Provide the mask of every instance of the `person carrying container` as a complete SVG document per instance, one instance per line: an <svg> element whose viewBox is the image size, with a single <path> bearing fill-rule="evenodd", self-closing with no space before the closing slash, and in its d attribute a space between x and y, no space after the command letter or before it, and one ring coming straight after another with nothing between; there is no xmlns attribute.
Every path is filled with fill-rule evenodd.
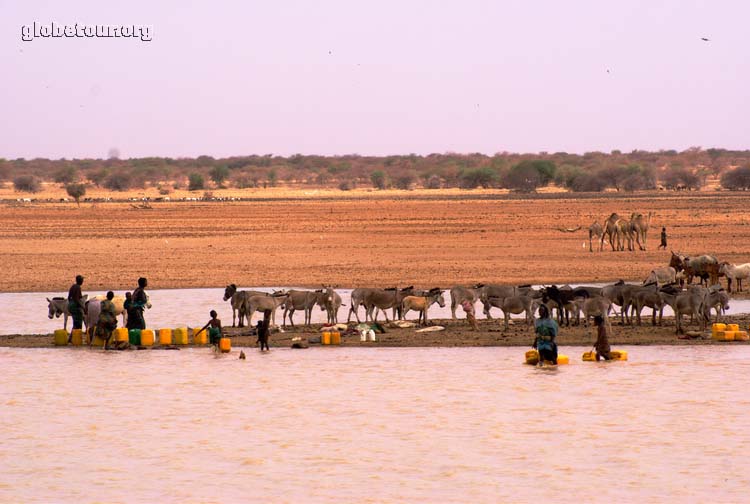
<svg viewBox="0 0 750 504"><path fill-rule="evenodd" d="M556 365L557 363L558 350L555 340L559 330L557 322L550 318L548 306L541 304L538 311L540 317L534 321L535 335L535 339L532 347L536 349L539 353L539 365L541 366L546 361Z"/></svg>
<svg viewBox="0 0 750 504"><path fill-rule="evenodd" d="M214 310L210 310L210 316L211 318L208 323L199 330L198 333L207 329L208 329L209 344L219 346L219 341L222 336L222 332L221 321L217 317L217 312Z"/></svg>
<svg viewBox="0 0 750 504"><path fill-rule="evenodd" d="M468 300L464 300L461 304L462 309L465 311L467 320L473 331L478 331L478 327L477 322L475 316L475 310L474 303Z"/></svg>

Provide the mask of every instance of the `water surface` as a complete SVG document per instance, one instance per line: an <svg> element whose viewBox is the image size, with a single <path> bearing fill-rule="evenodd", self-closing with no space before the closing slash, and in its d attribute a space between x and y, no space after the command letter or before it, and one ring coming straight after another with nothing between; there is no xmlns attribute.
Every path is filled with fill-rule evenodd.
<svg viewBox="0 0 750 504"><path fill-rule="evenodd" d="M563 348L573 363L550 372L521 364L524 348L312 348L308 350L274 349L266 355L247 348L248 360L238 361L236 352L219 357L207 350L105 352L83 348L49 349L0 348L0 402L3 411L4 437L0 450L0 502L488 502L747 502L750 399L745 384L750 373L750 346L700 347L629 347L630 362L584 363L579 360L584 348Z"/></svg>

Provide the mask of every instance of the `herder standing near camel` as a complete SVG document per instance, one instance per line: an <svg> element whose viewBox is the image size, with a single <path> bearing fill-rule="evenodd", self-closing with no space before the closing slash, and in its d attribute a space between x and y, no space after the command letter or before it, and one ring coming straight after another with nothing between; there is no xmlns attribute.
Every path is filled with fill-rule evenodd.
<svg viewBox="0 0 750 504"><path fill-rule="evenodd" d="M661 233L660 238L661 236L661 242L658 248L656 249L662 249L662 247L665 251L667 247L667 237L666 228L662 227Z"/></svg>
<svg viewBox="0 0 750 504"><path fill-rule="evenodd" d="M72 330L67 342L70 344L72 340L72 332L77 329L81 330L83 325L84 309L81 285L83 284L84 278L81 274L75 277L75 283L70 287L68 295L68 310L73 320Z"/></svg>

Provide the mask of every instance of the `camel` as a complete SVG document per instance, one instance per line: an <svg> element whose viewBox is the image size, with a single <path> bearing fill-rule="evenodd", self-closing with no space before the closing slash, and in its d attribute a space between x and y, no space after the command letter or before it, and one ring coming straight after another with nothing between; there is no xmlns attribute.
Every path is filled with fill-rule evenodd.
<svg viewBox="0 0 750 504"><path fill-rule="evenodd" d="M646 245L647 233L649 228L652 212L649 212L647 218L644 219L643 214L634 212L631 215L630 221L635 240L638 245L640 250L645 251L646 249Z"/></svg>
<svg viewBox="0 0 750 504"><path fill-rule="evenodd" d="M623 251L625 250L625 245L627 242L627 251L634 251L633 238L634 232L631 225L631 222L624 219L618 219L615 224L619 228L620 232L620 240L618 243L618 250Z"/></svg>
<svg viewBox="0 0 750 504"><path fill-rule="evenodd" d="M620 228L616 223L621 219L617 213L612 213L609 218L604 221L604 225L602 227L602 232L600 242L599 251L602 251L605 238L608 238L612 251L619 249L620 235Z"/></svg>
<svg viewBox="0 0 750 504"><path fill-rule="evenodd" d="M596 221L589 226L589 248L590 252L593 252L592 242L595 238L595 240L599 240L603 234L603 230L601 225Z"/></svg>

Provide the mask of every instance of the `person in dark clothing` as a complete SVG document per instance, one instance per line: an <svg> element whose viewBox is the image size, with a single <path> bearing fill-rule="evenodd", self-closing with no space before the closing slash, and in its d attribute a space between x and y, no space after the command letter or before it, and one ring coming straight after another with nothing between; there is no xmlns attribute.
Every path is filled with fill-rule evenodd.
<svg viewBox="0 0 750 504"><path fill-rule="evenodd" d="M604 321L603 317L599 315L594 317L594 324L597 330L597 339L594 345L596 352L596 360L599 361L601 357L605 360L611 360L612 358L610 352L611 351L608 339L608 328Z"/></svg>
<svg viewBox="0 0 750 504"><path fill-rule="evenodd" d="M68 309L73 321L72 329L68 339L68 343L71 343L72 339L72 331L76 329L82 329L83 324L84 310L83 298L81 286L85 278L81 275L77 275L75 279L75 283L70 287L68 295Z"/></svg>
<svg viewBox="0 0 750 504"><path fill-rule="evenodd" d="M264 317L262 321L258 321L256 328L258 338L256 343L260 343L260 350L270 350L268 342L270 331L269 329L270 325L271 314L272 314L271 310L264 310Z"/></svg>
<svg viewBox="0 0 750 504"><path fill-rule="evenodd" d="M143 315L144 310L148 302L148 298L145 289L147 286L147 279L142 277L138 279L138 287L132 292L132 323L131 320L131 311L128 312L128 328L145 330L146 324Z"/></svg>
<svg viewBox="0 0 750 504"><path fill-rule="evenodd" d="M558 349L555 340L558 333L558 323L549 317L549 310L546 305L542 304L538 309L539 318L534 321L535 331L535 339L532 347L536 349L539 353L539 365L541 366L546 361L557 364Z"/></svg>
<svg viewBox="0 0 750 504"><path fill-rule="evenodd" d="M661 236L661 242L658 248L656 249L662 249L662 247L665 251L667 247L667 237L666 228L662 227L661 233L660 238Z"/></svg>
<svg viewBox="0 0 750 504"><path fill-rule="evenodd" d="M101 306L100 313L97 325L97 333L100 338L104 340L104 350L108 349L109 342L112 336L112 332L116 329L117 323L115 307L112 301L114 297L114 292L108 291L105 300L101 301ZM91 346L92 342L88 344Z"/></svg>
<svg viewBox="0 0 750 504"><path fill-rule="evenodd" d="M208 323L199 330L198 333L207 329L208 328L209 344L218 346L222 335L221 321L217 317L217 313L215 310L211 310L210 313L211 318Z"/></svg>
<svg viewBox="0 0 750 504"><path fill-rule="evenodd" d="M126 298L123 305L127 315L127 320L126 327L128 330L136 328L133 324L136 323L137 325L139 318L139 314L135 312L138 311L133 304L132 293L127 291L125 295Z"/></svg>

